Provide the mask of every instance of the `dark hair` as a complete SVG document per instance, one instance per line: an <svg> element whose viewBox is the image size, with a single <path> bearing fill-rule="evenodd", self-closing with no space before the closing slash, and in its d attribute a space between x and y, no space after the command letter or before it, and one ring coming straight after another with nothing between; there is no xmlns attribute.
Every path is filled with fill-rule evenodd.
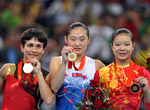
<svg viewBox="0 0 150 110"><path fill-rule="evenodd" d="M66 34L67 38L68 36L69 35L71 30L77 27L81 27L85 29L86 31L86 33L89 39L89 30L83 23L77 22L72 23L67 29Z"/></svg>
<svg viewBox="0 0 150 110"><path fill-rule="evenodd" d="M47 34L43 31L40 29L34 28L30 28L26 30L25 30L22 35L21 42L21 43L24 47L26 41L29 40L33 39L31 38L36 38L39 42L43 43L43 47L44 49L47 45L48 37L47 39Z"/></svg>
<svg viewBox="0 0 150 110"><path fill-rule="evenodd" d="M120 34L125 33L129 35L130 35L131 41L134 42L134 38L131 31L125 28L119 28L121 29L117 29L112 35L112 44L113 44L115 37Z"/></svg>

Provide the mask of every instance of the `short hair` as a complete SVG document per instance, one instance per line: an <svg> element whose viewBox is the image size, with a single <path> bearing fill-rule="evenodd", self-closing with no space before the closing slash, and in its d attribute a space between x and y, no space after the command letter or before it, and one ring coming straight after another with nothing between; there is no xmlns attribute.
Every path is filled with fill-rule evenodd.
<svg viewBox="0 0 150 110"><path fill-rule="evenodd" d="M121 29L117 29L112 35L112 44L113 44L115 37L120 34L125 33L129 35L131 39L132 42L134 42L134 38L132 32L126 28L119 28Z"/></svg>
<svg viewBox="0 0 150 110"><path fill-rule="evenodd" d="M31 40L32 38L36 38L39 42L43 43L43 48L45 48L47 46L48 38L46 33L40 29L34 28L30 28L26 30L25 30L22 35L21 40L21 44L24 46L27 40Z"/></svg>
<svg viewBox="0 0 150 110"><path fill-rule="evenodd" d="M77 27L81 27L85 29L86 31L86 33L89 39L89 30L87 26L86 27L83 23L77 22L75 22L70 25L69 26L67 29L66 34L67 38L68 36L69 35L71 30Z"/></svg>

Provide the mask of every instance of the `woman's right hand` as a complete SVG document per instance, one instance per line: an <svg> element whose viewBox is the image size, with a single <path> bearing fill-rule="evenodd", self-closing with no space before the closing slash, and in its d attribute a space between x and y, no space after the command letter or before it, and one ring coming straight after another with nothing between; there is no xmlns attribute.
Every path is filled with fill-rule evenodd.
<svg viewBox="0 0 150 110"><path fill-rule="evenodd" d="M61 52L62 59L62 63L65 63L66 65L67 61L67 55L72 52L73 48L73 47L68 46L64 46Z"/></svg>

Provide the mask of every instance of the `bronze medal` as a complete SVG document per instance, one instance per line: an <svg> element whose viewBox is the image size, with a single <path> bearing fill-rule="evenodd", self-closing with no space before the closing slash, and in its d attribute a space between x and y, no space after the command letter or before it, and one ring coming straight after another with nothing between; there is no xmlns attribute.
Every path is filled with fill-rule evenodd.
<svg viewBox="0 0 150 110"><path fill-rule="evenodd" d="M140 90L141 89L139 84L137 83L133 83L130 88L130 89L132 92L133 93L138 93Z"/></svg>

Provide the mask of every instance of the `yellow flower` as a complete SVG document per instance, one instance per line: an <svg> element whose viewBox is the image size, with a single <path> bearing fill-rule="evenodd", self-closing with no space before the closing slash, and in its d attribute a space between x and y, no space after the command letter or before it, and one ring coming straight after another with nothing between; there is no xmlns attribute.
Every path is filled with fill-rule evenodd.
<svg viewBox="0 0 150 110"><path fill-rule="evenodd" d="M109 79L109 72L110 68L109 67L105 67L99 70L99 75L101 79L101 81L102 83L108 81Z"/></svg>

